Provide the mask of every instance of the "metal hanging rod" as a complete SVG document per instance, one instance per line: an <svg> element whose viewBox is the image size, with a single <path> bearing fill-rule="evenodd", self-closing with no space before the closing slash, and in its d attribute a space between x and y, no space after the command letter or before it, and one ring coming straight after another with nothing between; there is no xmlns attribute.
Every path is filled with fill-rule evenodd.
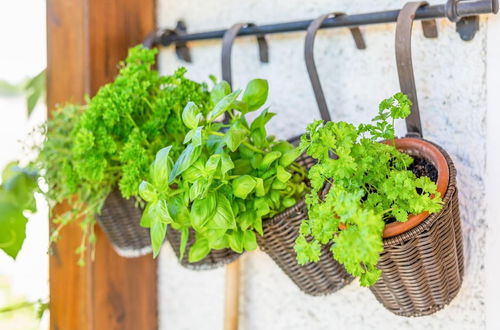
<svg viewBox="0 0 500 330"><path fill-rule="evenodd" d="M447 18L454 22L457 22L457 29L463 40L471 40L479 26L478 21L476 16L480 14L498 13L498 0L463 1L461 0L449 0L444 4L428 6L420 8L416 13L415 20L423 20L439 18ZM188 41L192 41L216 39L222 38L226 30L217 30L204 32L186 33L185 26L181 22L175 30L168 29L157 31L151 35L144 43L150 46L155 45L168 46L172 44L185 48ZM348 27L377 24L396 22L400 10L390 10L361 14L347 15L339 16L325 20L321 27L328 28ZM297 21L272 24L249 26L242 28L237 35L241 36L283 33L301 31L306 31L312 20Z"/></svg>

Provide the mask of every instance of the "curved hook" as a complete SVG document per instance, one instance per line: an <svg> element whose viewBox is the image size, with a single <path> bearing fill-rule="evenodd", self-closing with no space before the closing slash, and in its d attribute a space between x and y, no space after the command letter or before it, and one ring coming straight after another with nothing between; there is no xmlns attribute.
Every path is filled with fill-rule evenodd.
<svg viewBox="0 0 500 330"><path fill-rule="evenodd" d="M331 119L326 102L325 98L316 67L314 57L314 44L317 31L326 19L344 15L346 14L336 12L323 15L312 21L308 28L305 40L304 53L306 65L308 73L319 109L320 110L321 118L326 121L330 121ZM366 45L360 30L358 27L351 27L350 30L356 45L357 49L365 49Z"/></svg>
<svg viewBox="0 0 500 330"><path fill-rule="evenodd" d="M398 74L401 91L408 96L413 104L411 108L411 113L406 119L406 123L408 135L422 137L422 130L417 95L411 53L411 45L412 27L416 12L418 8L429 4L425 1L411 2L404 5L398 16L396 27L396 58ZM435 21L427 26L434 26L433 34L437 35L437 31Z"/></svg>
<svg viewBox="0 0 500 330"><path fill-rule="evenodd" d="M233 44L236 37L242 28L256 25L252 23L238 23L235 24L225 32L223 37L222 52L221 58L222 60L222 79L229 83L229 85L232 85L231 53ZM257 37L259 52L260 61L263 63L268 63L268 47L267 42L263 34L258 34Z"/></svg>

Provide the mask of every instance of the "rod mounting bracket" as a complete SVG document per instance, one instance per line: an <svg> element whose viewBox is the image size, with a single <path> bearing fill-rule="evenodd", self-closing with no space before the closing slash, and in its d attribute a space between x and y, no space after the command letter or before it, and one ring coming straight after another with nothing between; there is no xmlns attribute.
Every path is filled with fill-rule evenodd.
<svg viewBox="0 0 500 330"><path fill-rule="evenodd" d="M479 29L479 16L469 16L461 18L457 23L456 21L456 30L459 34L461 39L465 41L471 41L474 37L476 33Z"/></svg>
<svg viewBox="0 0 500 330"><path fill-rule="evenodd" d="M160 44L165 46L170 44L170 36L174 35L178 36L182 36L187 34L187 28L185 22L181 20L178 20L175 29L165 29L160 37ZM180 42L175 42L175 51L178 59L182 60L190 64L192 61L190 50L187 45L187 42L183 41L178 41Z"/></svg>

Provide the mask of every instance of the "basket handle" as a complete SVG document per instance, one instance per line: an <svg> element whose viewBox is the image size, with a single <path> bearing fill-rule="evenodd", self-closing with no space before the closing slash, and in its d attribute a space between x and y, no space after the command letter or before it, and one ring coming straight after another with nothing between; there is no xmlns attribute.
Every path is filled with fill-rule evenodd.
<svg viewBox="0 0 500 330"><path fill-rule="evenodd" d="M305 61L308 73L316 100L320 111L321 118L326 121L331 121L330 115L317 70L314 58L314 44L317 31L327 18L333 18L345 15L345 13L335 12L320 16L311 22L307 30L305 41L304 50ZM360 27L351 27L350 30L353 38L358 49L366 49L366 44L359 28Z"/></svg>
<svg viewBox="0 0 500 330"><path fill-rule="evenodd" d="M228 29L224 34L223 38L221 58L222 78L225 81L232 87L232 74L231 59L232 47L234 43L236 37L242 28L247 27L255 26L255 23L237 23ZM269 63L269 58L268 45L266 40L264 34L257 34L257 39L259 50L259 58L262 63ZM227 123L229 119L226 113L224 115L223 122Z"/></svg>
<svg viewBox="0 0 500 330"><path fill-rule="evenodd" d="M411 41L413 21L417 10L421 7L429 5L426 1L419 1L415 2L410 2L406 3L399 13L396 26L395 46L397 67L398 74L401 91L408 96L412 103L411 111L410 115L406 118L407 136L412 136L421 137L423 136L417 95L411 53ZM430 38L437 38L437 30L435 20L428 20L422 21L422 25L425 37Z"/></svg>

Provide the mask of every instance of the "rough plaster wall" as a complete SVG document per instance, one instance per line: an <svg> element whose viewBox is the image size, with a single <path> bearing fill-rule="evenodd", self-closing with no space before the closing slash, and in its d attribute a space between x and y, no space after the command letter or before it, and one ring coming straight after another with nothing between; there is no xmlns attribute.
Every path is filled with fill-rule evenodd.
<svg viewBox="0 0 500 330"><path fill-rule="evenodd" d="M242 258L241 329L259 330L274 329L481 329L485 327L484 297L485 291L484 269L485 213L484 193L486 110L486 48L487 20L482 18L480 31L471 43L461 41L453 25L445 20L438 20L439 39L424 39L419 25L414 25L413 56L425 137L445 147L455 162L458 172L466 261L465 279L459 295L446 309L428 317L409 319L395 316L383 308L367 289L359 287L357 282L328 297L310 297L300 292L267 255L259 251L248 253ZM376 113L378 102L399 90L394 55L394 25L362 27L367 45L367 50L357 50L347 29L323 30L318 33L316 45L316 62L333 119L350 121L356 123L368 121ZM281 138L287 138L302 132L307 124L319 116L303 59L304 32L267 36L270 47L270 64L259 64L256 43L253 37L239 38L233 48L233 81L235 87L243 87L248 80L256 77L268 79L270 84L269 106L278 114L270 123L270 131ZM254 22L258 24L312 18L331 11L354 13L392 9L402 6L404 1L377 0L347 1L309 0L267 1L187 0L183 1L159 0L158 26L173 27L178 19L184 19L190 31L219 29L237 22ZM192 272L178 265L170 248L166 245L160 259L160 321L162 329L222 329L224 270ZM187 66L190 78L206 81L209 73L220 77L220 40L191 43L193 64L178 62L172 48L161 51L160 70L169 74L179 65ZM399 133L403 135L404 129L400 124Z"/></svg>

